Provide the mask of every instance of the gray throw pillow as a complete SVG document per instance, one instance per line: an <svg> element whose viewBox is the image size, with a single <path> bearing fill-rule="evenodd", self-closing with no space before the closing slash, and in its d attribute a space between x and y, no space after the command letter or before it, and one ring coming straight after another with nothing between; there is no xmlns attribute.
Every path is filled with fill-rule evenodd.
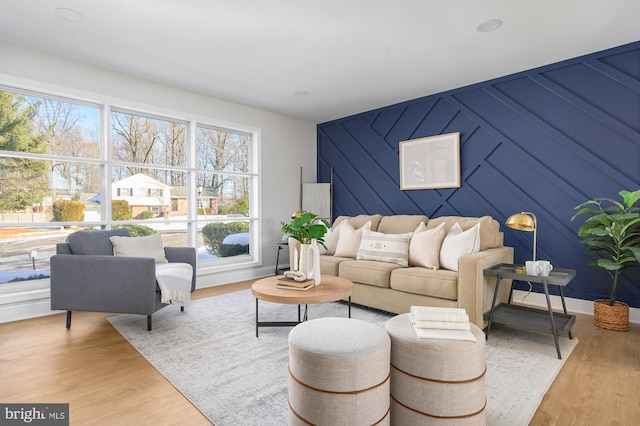
<svg viewBox="0 0 640 426"><path fill-rule="evenodd" d="M70 247L73 254L80 255L113 255L113 246L109 238L112 236L130 236L129 232L124 228L119 228L119 229L100 231L95 232L87 231L81 231L70 234L67 239Z"/></svg>

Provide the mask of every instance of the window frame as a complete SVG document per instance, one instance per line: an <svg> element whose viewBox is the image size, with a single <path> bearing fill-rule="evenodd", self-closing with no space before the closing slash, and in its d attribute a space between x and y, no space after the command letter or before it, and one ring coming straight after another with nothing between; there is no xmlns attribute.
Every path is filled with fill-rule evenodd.
<svg viewBox="0 0 640 426"><path fill-rule="evenodd" d="M197 196L195 184L196 175L199 171L196 165L196 129L200 126L238 133L249 136L249 171L246 175L250 179L249 201L250 212L248 217L242 219L250 222L250 257L241 259L223 258L212 261L199 261L197 274L201 276L223 271L239 270L262 265L260 202L259 148L261 132L259 128L224 121L191 113L178 112L161 107L136 104L129 101L116 100L105 97L87 96L67 89L51 90L38 84L28 86L0 80L0 90L24 96L48 99L79 105L98 108L99 120L99 132L97 136L100 154L97 158L91 158L17 152L0 151L0 158L10 157L83 163L97 165L100 170L100 194L109 194L108 199L113 199L111 173L113 166L125 166L129 163L117 161L112 157L111 116L112 112L127 113L156 119L180 122L186 125L185 137L186 155L184 167L159 166L154 164L141 164L139 166L182 171L186 174L187 219L176 221L187 225L187 245L197 248L198 233L201 224L197 216ZM100 220L87 222L56 222L62 226L98 226L108 229L115 225L126 224L139 224L139 221L111 221L111 203L101 203L99 208L100 212ZM51 225L45 222L8 222L0 223L0 227L22 228L26 227ZM23 281L32 285L37 281L49 283L48 279ZM173 204L169 203L170 211Z"/></svg>

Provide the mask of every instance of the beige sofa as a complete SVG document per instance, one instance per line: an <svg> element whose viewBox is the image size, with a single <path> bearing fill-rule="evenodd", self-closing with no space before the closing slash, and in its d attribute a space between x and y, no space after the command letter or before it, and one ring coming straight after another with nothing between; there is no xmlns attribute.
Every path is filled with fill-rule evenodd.
<svg viewBox="0 0 640 426"><path fill-rule="evenodd" d="M351 257L339 257L332 254L340 233L330 232L325 238L329 251L321 256L321 274L336 275L350 279L355 285L352 297L354 303L394 313L407 313L411 305L464 308L472 322L482 329L486 325L482 314L490 308L495 286L495 278L483 277L483 270L500 263L513 263L513 248L503 246L503 234L499 228L499 223L488 216L478 218L450 216L430 219L421 215L362 215L354 217L339 216L333 223L332 230L338 229L343 221L348 221L351 229L359 229L369 222L371 231L386 234L398 234L413 233L422 221L428 230L432 230L442 223L446 234L456 222L464 232L479 223L479 251L458 258L457 271L445 269L430 269L426 267L409 265L405 267L400 264L371 260L357 260L361 253ZM507 299L509 286L503 285L499 297L500 302Z"/></svg>

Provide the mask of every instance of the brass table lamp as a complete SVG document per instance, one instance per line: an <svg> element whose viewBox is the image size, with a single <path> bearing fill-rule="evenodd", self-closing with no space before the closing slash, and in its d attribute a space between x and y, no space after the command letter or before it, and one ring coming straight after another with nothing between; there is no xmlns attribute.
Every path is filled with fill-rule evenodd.
<svg viewBox="0 0 640 426"><path fill-rule="evenodd" d="M505 225L513 229L525 231L534 232L533 243L533 253L532 260L536 261L537 241L537 219L534 213L530 212L520 212L509 217L505 223ZM526 269L524 265L514 269L514 272L526 274Z"/></svg>

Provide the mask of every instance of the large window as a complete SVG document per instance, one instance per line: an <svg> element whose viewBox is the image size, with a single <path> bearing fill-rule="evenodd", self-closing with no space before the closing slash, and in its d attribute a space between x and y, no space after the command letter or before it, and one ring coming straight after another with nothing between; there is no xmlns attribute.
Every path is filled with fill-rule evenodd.
<svg viewBox="0 0 640 426"><path fill-rule="evenodd" d="M49 275L49 259L55 252L55 244L64 241L69 233L104 228L127 227L133 235L161 234L165 245L190 245L198 248L199 270L222 265L226 268L257 260L257 210L254 205L257 171L252 159L254 148L253 133L242 130L223 128L195 119L177 119L167 116L48 96L32 92L0 87L0 283L43 278Z"/></svg>
<svg viewBox="0 0 640 426"><path fill-rule="evenodd" d="M250 207L252 189L255 185L256 176L251 173L251 145L252 139L250 134L210 126L198 125L196 132L196 175L198 198L198 240L202 242L204 249L204 256L221 259L225 258L240 259L252 256L251 243L256 233Z"/></svg>

